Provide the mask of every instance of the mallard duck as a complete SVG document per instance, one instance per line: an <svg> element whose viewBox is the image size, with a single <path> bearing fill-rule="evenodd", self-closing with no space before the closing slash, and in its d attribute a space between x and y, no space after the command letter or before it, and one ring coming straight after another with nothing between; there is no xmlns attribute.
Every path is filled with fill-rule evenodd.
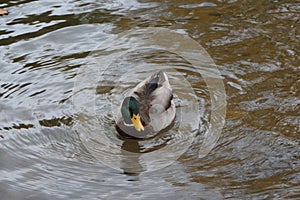
<svg viewBox="0 0 300 200"><path fill-rule="evenodd" d="M120 110L116 120L116 127L118 132L123 136L134 138L145 138L153 136L160 131L166 128L172 123L175 118L175 105L173 101L173 96L172 91L167 75L163 71L159 71L150 76L136 86L123 101L120 107Z"/></svg>

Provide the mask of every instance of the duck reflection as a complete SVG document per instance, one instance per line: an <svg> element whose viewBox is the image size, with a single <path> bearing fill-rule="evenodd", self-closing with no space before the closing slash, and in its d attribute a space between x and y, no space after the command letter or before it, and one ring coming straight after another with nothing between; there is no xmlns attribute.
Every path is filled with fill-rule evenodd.
<svg viewBox="0 0 300 200"><path fill-rule="evenodd" d="M121 163L121 169L122 169L124 174L133 175L137 175L144 171L146 171L140 162L140 159L141 153L140 146L138 140L134 139L127 139L127 138L122 140L124 141L121 147L121 152L122 156Z"/></svg>

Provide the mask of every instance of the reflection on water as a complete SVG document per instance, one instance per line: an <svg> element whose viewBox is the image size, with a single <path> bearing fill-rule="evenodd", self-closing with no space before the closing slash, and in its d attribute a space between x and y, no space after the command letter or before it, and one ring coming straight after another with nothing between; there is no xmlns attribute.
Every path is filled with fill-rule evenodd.
<svg viewBox="0 0 300 200"><path fill-rule="evenodd" d="M5 0L0 6L8 10L10 15L0 16L0 62L1 66L0 81L0 192L3 199L71 199L76 198L99 199L142 199L152 198L167 199L188 199L259 198L299 198L300 167L299 134L300 130L299 113L299 80L299 4L292 1L262 1L258 2L220 1L201 2L197 1L182 2L170 1L84 1L13 1ZM74 82L77 76L77 69L86 63L86 57L102 42L107 39L113 39L117 34L137 27L165 27L190 36L206 48L217 64L224 79L228 103L226 121L221 137L216 147L204 158L198 159L199 146L208 127L210 108L210 94L205 82L191 67L173 54L165 55L162 65L169 62L169 66L184 67L180 71L189 82L198 98L200 121L203 122L193 143L183 155L171 165L158 171L136 174L124 174L105 166L93 157L80 138L72 128L77 122L78 113L74 112L72 103ZM125 150L135 151L139 148L146 149L160 143L127 141L121 144ZM115 89L108 86L97 88L97 96ZM123 88L129 88L142 77L136 76ZM85 122L96 123L98 119L91 119L83 115L80 119ZM137 162L129 163L135 168L139 168L141 163L140 158L136 158ZM113 115L108 115L105 122L113 124ZM123 79L131 77L124 73ZM100 110L101 101L97 101ZM121 61L119 66L127 62ZM96 63L101 67L102 63ZM119 145L118 140L114 144Z"/></svg>

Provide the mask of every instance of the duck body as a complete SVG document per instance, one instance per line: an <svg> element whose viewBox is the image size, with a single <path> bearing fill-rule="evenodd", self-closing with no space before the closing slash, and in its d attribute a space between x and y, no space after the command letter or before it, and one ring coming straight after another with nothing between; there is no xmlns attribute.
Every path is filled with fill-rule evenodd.
<svg viewBox="0 0 300 200"><path fill-rule="evenodd" d="M116 121L116 128L120 135L131 138L140 138L140 139L152 137L162 130L166 128L174 121L176 109L173 100L172 88L171 87L167 75L162 71L158 71L152 75L147 78L136 86L122 102Z"/></svg>

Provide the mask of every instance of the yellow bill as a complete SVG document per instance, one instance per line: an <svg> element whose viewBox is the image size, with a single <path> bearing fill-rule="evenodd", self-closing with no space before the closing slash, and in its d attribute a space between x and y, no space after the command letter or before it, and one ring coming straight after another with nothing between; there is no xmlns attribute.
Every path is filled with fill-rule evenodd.
<svg viewBox="0 0 300 200"><path fill-rule="evenodd" d="M135 129L138 131L142 131L140 130L144 131L144 127L141 121L140 116L139 114L135 115L134 113L131 119L132 120L132 124L133 122Z"/></svg>

